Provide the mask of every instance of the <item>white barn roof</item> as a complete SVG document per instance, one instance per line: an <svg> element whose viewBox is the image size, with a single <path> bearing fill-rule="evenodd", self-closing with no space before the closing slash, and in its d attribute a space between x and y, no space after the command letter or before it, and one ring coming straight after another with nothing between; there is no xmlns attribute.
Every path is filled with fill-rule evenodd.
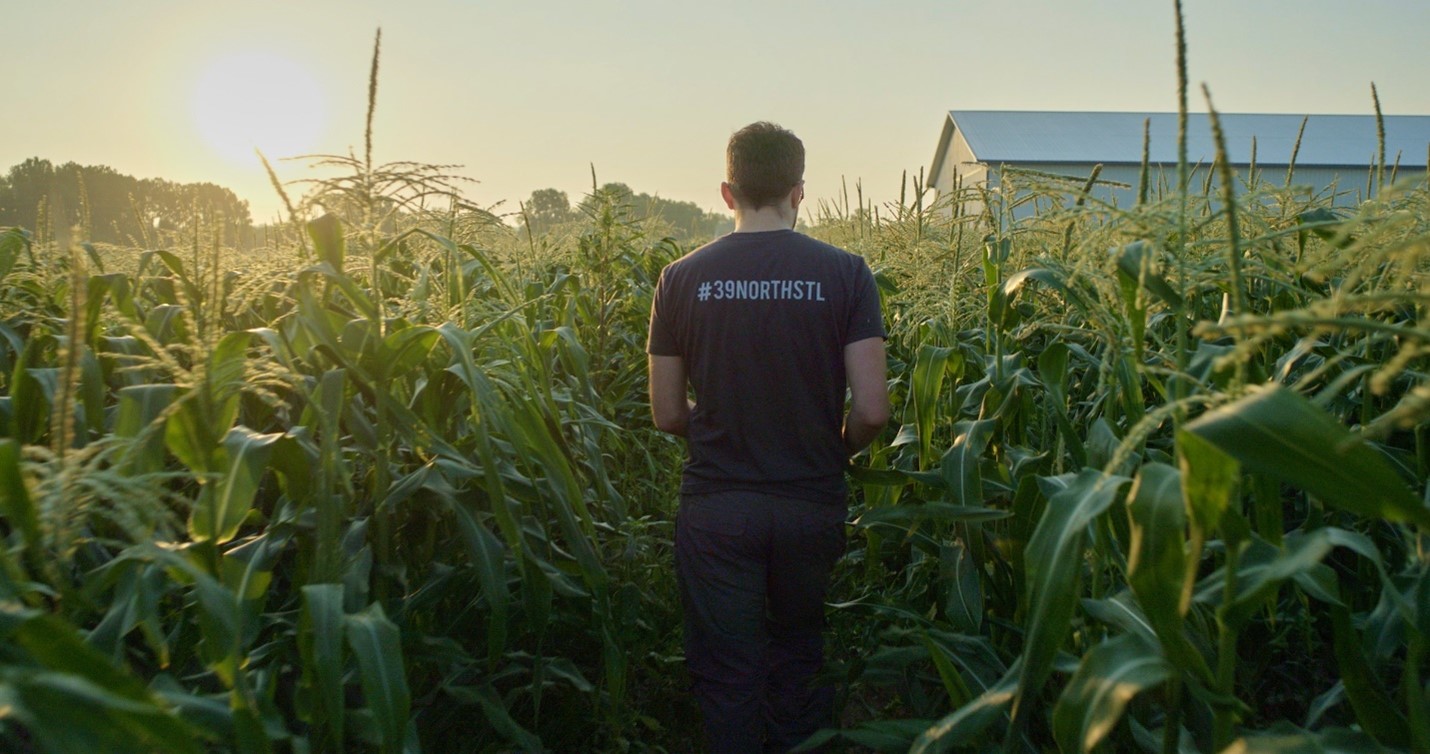
<svg viewBox="0 0 1430 754"><path fill-rule="evenodd" d="M936 185L955 132L961 135L976 162L988 165L1025 163L1140 164L1142 160L1144 121L1150 121L1149 162L1164 165L1177 163L1177 114L1171 113L1013 111L958 110L948 114L927 182ZM1377 127L1374 115L1309 115L1296 160L1298 165L1312 167L1366 168L1375 161L1377 149ZM1250 162L1252 139L1256 139L1257 163L1264 165L1288 165L1304 116L1289 114L1219 114L1231 163L1244 165ZM1398 153L1407 165L1424 165L1430 145L1430 116L1386 115L1384 121L1387 161L1394 162ZM1208 114L1195 112L1188 117L1188 162L1210 164L1216 155Z"/></svg>

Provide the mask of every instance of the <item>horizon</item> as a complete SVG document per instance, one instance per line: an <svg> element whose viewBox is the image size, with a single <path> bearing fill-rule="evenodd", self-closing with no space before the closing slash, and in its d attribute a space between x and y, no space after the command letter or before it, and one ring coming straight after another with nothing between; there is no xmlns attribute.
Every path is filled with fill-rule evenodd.
<svg viewBox="0 0 1430 754"><path fill-rule="evenodd" d="M176 5L158 0L138 0L121 8L76 0L12 9L15 59L45 61L0 83L0 95L25 115L0 121L0 165L7 169L30 157L108 167L134 177L220 184L248 202L255 224L272 222L281 203L247 144L258 141L283 182L313 177L291 154L361 152L373 38L380 27L382 47L374 123L374 162L409 161L460 165L470 203L510 213L538 189L556 188L577 204L596 180L728 215L718 194L728 134L753 120L773 120L799 134L808 149L807 183L813 206L858 192L878 206L898 199L901 178L928 169L946 113L956 110L1176 112L1175 46L1172 4L1134 0L1022 1L979 6L923 0L876 8L858 0L789 3L773 8L741 0L714 14L708 8L644 0L604 9L571 2L475 6L420 0L396 12L373 1L312 3L296 9L268 0L232 7ZM1352 8L1326 0L1264 2L1246 8L1231 0L1186 2L1190 112L1206 113L1199 85L1206 81L1219 113L1374 114L1370 85L1376 84L1385 114L1430 114L1430 69L1410 65L1430 24L1430 4L1380 0ZM1338 31L1335 53L1313 44L1324 27ZM23 33L27 29L64 29L62 34ZM82 28L68 23L77 14L88 17Z"/></svg>

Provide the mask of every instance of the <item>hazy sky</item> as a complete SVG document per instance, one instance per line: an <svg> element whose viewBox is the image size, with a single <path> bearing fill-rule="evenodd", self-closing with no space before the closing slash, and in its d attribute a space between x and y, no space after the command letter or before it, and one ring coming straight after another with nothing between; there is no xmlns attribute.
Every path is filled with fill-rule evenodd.
<svg viewBox="0 0 1430 754"><path fill-rule="evenodd" d="M360 152L373 32L383 28L375 159L462 164L471 200L512 210L534 190L554 186L576 201L591 187L591 164L601 182L620 181L638 190L719 210L724 143L732 131L753 120L775 120L803 137L808 153L807 186L812 198L834 198L842 177L879 202L897 198L901 172L927 169L948 109L1104 110L1176 110L1172 0L862 0L685 2L681 0L445 0L161 1L0 0L6 62L0 76L0 171L31 156L109 166L134 176L220 183L249 200L257 220L274 217L278 201L246 145L256 137L272 159L293 151ZM1209 83L1216 107L1225 112L1370 113L1372 80L1387 114L1430 114L1430 67L1423 58L1430 13L1427 0L1185 0L1193 110L1205 109L1198 84ZM283 180L312 175L301 163L277 162Z"/></svg>

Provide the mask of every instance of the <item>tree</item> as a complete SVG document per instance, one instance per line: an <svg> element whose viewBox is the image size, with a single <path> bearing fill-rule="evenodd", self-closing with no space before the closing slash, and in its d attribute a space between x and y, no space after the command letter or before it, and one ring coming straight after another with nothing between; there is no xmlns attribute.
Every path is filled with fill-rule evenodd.
<svg viewBox="0 0 1430 754"><path fill-rule="evenodd" d="M567 194L554 188L545 188L533 192L528 200L522 205L525 221L529 224L528 232L533 235L545 233L560 224L571 221L574 217Z"/></svg>
<svg viewBox="0 0 1430 754"><path fill-rule="evenodd" d="M140 180L105 166L86 166L71 162L57 166L45 159L30 158L12 167L0 182L0 225L18 225L45 234L78 226L86 239L117 244L148 245L164 242L154 231L184 231L197 221L221 228L223 244L238 246L250 235L252 222L248 203L226 188L209 183L178 184L160 179Z"/></svg>
<svg viewBox="0 0 1430 754"><path fill-rule="evenodd" d="M726 214L706 212L693 202L670 200L644 193L635 193L625 183L606 183L583 200L578 209L589 216L597 205L596 197L608 198L627 206L632 219L643 220L656 219L665 226L664 232L681 242L701 242L709 240L733 228L733 219Z"/></svg>

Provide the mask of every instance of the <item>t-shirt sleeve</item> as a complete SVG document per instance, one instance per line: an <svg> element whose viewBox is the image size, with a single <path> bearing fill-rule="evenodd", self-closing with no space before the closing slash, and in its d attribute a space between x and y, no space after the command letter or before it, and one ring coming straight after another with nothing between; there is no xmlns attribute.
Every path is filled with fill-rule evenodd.
<svg viewBox="0 0 1430 754"><path fill-rule="evenodd" d="M667 320L669 316L666 295L668 286L664 271L658 281L652 302L646 350L648 354L659 356L679 356L683 355Z"/></svg>
<svg viewBox="0 0 1430 754"><path fill-rule="evenodd" d="M883 323L878 286L870 268L865 260L858 257L855 272L855 283L852 287L853 293L850 309L850 317L846 331L845 345L872 337L887 338Z"/></svg>

